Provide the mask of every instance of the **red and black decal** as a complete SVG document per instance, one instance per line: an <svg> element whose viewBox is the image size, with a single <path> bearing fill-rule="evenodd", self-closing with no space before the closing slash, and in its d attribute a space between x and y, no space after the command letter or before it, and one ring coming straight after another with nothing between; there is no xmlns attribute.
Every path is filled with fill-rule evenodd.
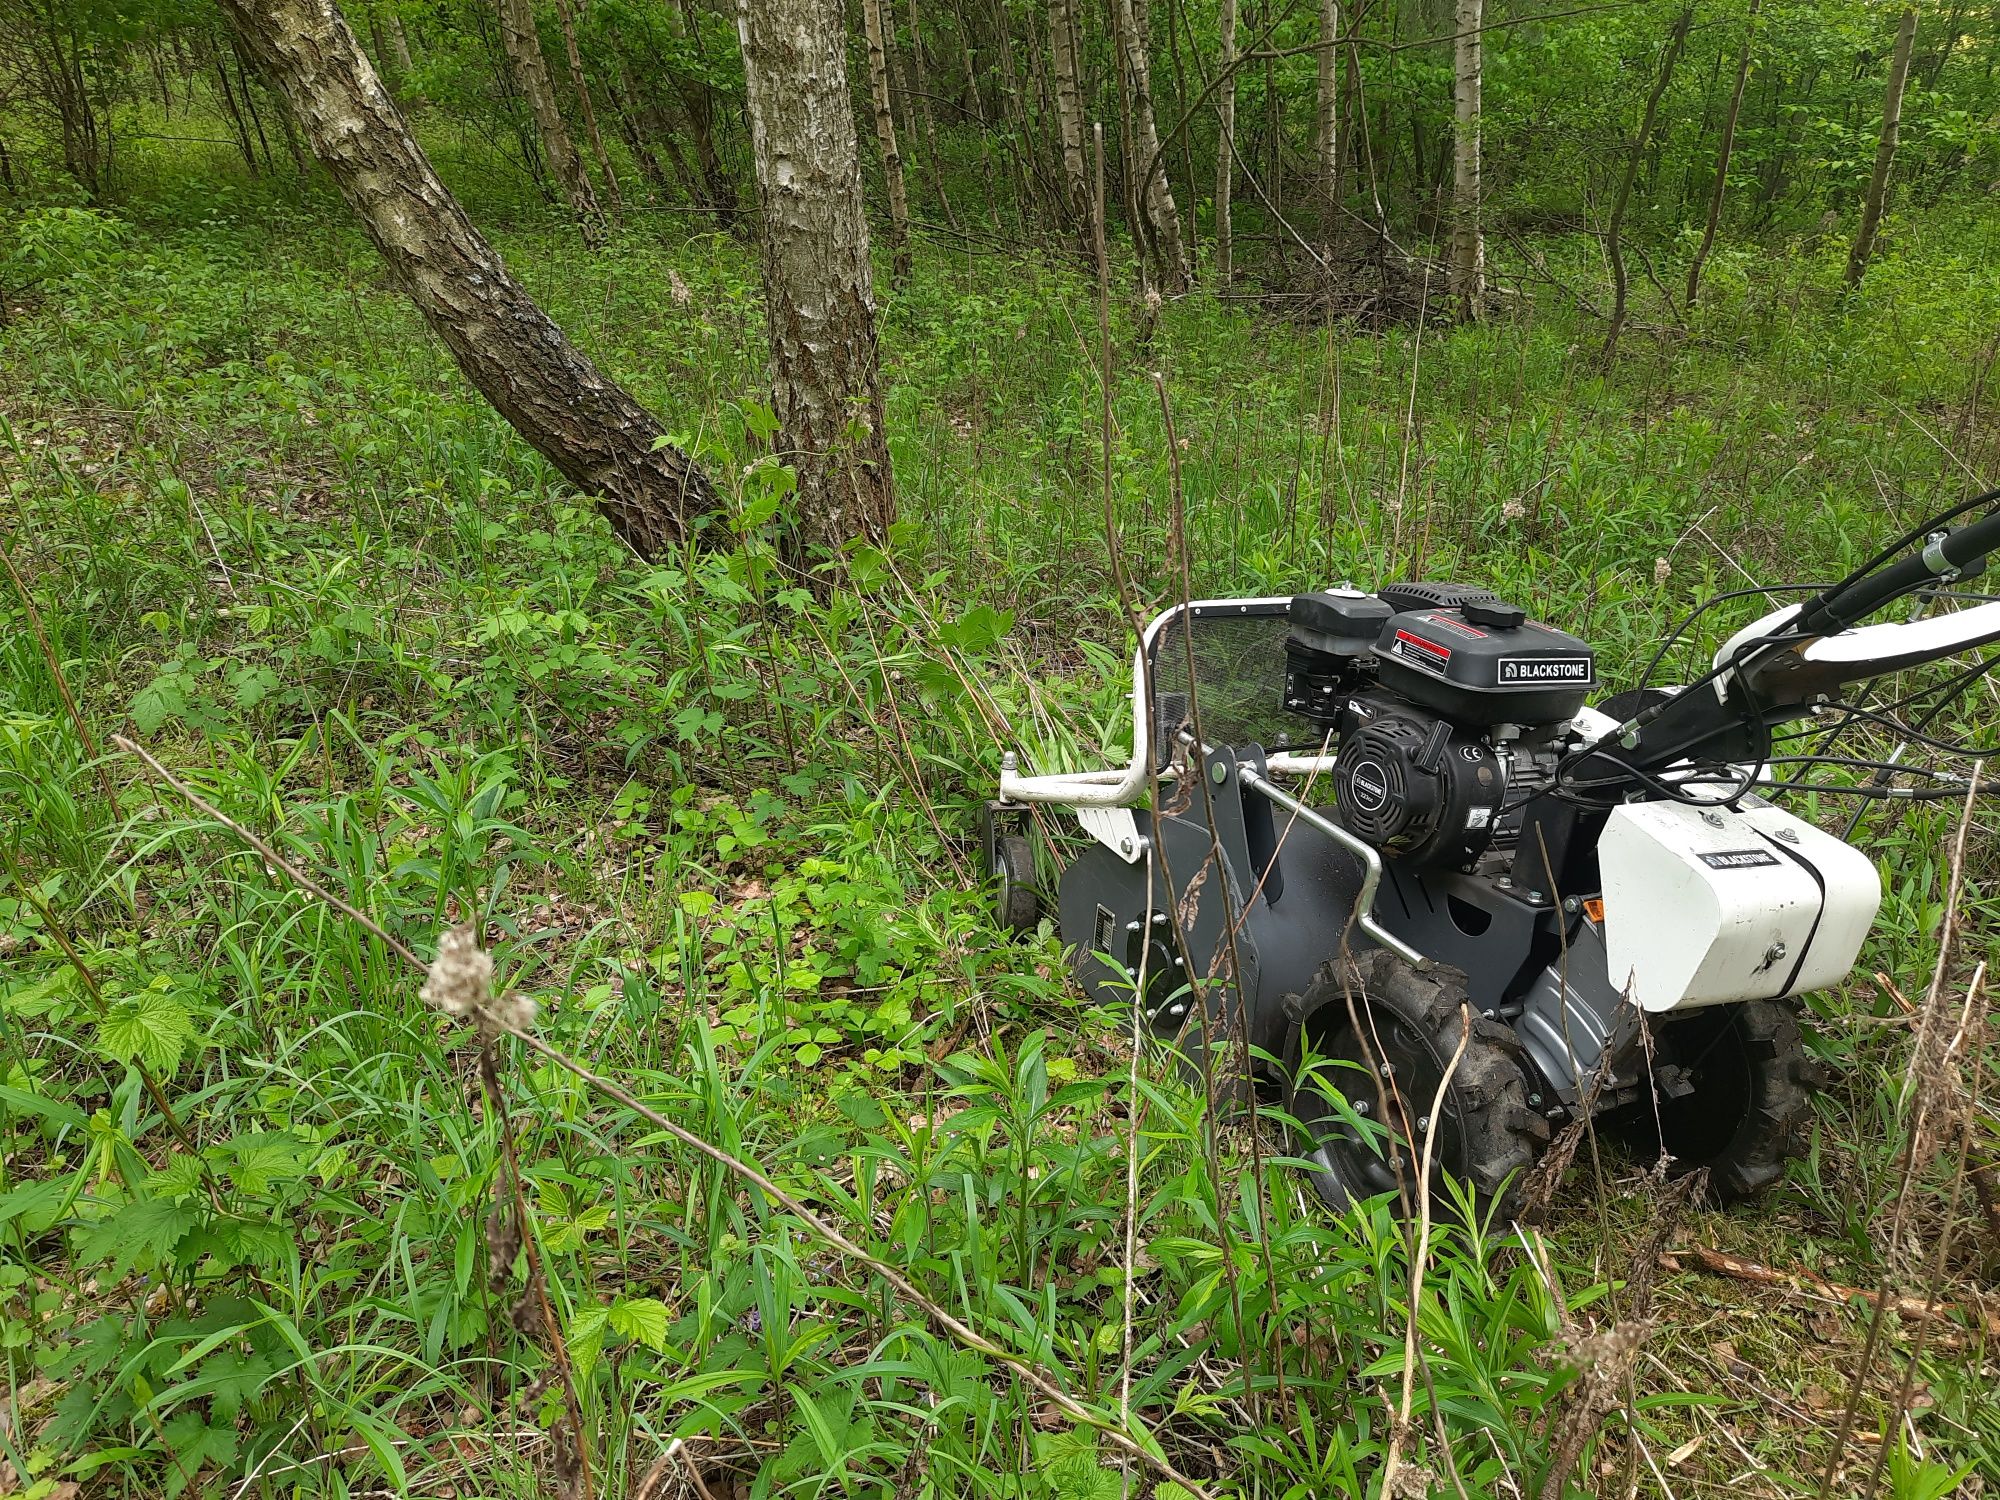
<svg viewBox="0 0 2000 1500"><path fill-rule="evenodd" d="M1447 669L1453 652L1449 647L1413 634L1399 627L1395 632L1394 649L1396 654L1416 665L1441 673Z"/></svg>

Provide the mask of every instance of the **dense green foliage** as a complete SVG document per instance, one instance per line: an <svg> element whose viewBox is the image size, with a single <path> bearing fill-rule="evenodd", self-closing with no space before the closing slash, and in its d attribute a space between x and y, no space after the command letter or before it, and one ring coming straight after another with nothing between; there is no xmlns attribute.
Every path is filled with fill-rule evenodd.
<svg viewBox="0 0 2000 1500"><path fill-rule="evenodd" d="M1867 5L1769 8L1737 166L1744 191L1684 329L1656 292L1615 368L1596 360L1597 214L1670 9L1646 4L1494 32L1488 103L1502 317L1360 330L1192 297L1158 308L1112 292L1112 452L1102 454L1095 283L1059 248L928 241L881 317L902 524L819 599L777 565L788 474L770 455L754 253L702 215L637 217L594 257L542 206L525 118L503 92L482 6L404 5L426 144L536 297L696 453L730 497L727 539L647 567L470 392L320 184L291 170L273 103L239 149L214 74L219 24L103 3L73 11L111 141L94 206L29 75L1 104L16 186L0 223L0 535L22 583L0 582L0 1192L0 1495L534 1495L551 1483L562 1399L524 1256L489 1217L509 1201L503 1144L469 1032L422 1005L414 972L107 743L123 731L296 865L427 957L449 922L482 923L504 984L538 1001L540 1033L699 1135L743 1156L952 1311L1115 1425L1127 1407L1173 1463L1220 1495L1373 1495L1401 1401L1406 1326L1422 1356L1402 1456L1439 1495L1813 1493L1867 1329L1865 1310L1660 1271L1650 1349L1572 1452L1561 1437L1590 1407L1567 1350L1630 1312L1660 1194L1641 1164L1586 1146L1546 1228L1484 1242L1441 1223L1419 1289L1388 1209L1328 1219L1285 1166L1277 1121L1255 1136L1070 988L1053 934L1010 944L990 924L971 832L1004 746L1047 768L1100 763L1129 743L1125 622L1107 555L1102 473L1142 608L1178 597L1170 492L1178 471L1195 590L1257 592L1421 573L1487 582L1596 642L1619 684L1694 602L1741 581L1825 576L2000 466L1989 381L2000 317L2000 222L1967 190L1992 175L1989 13L1926 14L1892 230L1859 292L1843 292L1844 216L1868 168L1890 17ZM503 1042L501 1073L537 1251L577 1375L600 1494L1122 1495L1116 1450L815 1236L795 1214L554 1066ZM1813 1001L1831 1077L1816 1152L1764 1207L1691 1217L1686 1237L1851 1285L1921 1292L1934 1246L1945 1299L1969 1304L1992 1260L1951 1166L1919 1175L1914 1236L1892 1237L1908 1046L1893 993L1921 996L1938 953L1951 807L1870 813L1888 898L1855 985ZM1915 1319L1890 1328L1837 1493L1862 1493L1877 1450L1895 1496L2000 1482L2000 1420L1977 1324L1953 1319L1920 1343ZM727 17L601 0L581 20L591 74L659 94L684 130L688 79L713 90L725 166L745 177ZM1647 183L1644 240L1670 288L1686 262L1742 18L1702 16ZM1441 48L1361 49L1391 213L1426 234L1448 121ZM970 126L957 17L935 18L946 192L1014 237L1044 228L1037 198L981 164L1027 138ZM1313 59L1245 70L1245 131L1276 88L1302 151ZM1182 16L1183 88L1157 8L1163 94L1193 97L1214 17ZM1991 943L1993 842L1979 829L1961 918ZM1449 29L1412 5L1359 18L1375 44ZM975 68L998 89L991 14L968 17ZM1683 669L1744 617L1724 609L1694 634ZM1281 47L1314 39L1303 12L1272 33Z"/></svg>
<svg viewBox="0 0 2000 1500"><path fill-rule="evenodd" d="M1436 231L1451 191L1451 6L1438 0L1375 0L1341 8L1336 134L1345 142L1339 205L1328 208L1314 155L1320 7L1245 4L1237 50L1260 54L1238 67L1238 258L1275 286L1293 283L1311 262L1304 240L1272 218L1280 211L1317 244L1376 225L1413 250ZM1825 231L1851 214L1874 161L1895 12L1872 0L1770 0L1753 19L1744 0L1695 7L1695 21L1643 161L1631 221L1664 241L1696 238L1714 185L1719 131L1746 40L1753 65L1735 141L1725 222L1747 230ZM7 139L12 175L30 179L62 167L82 191L109 195L144 167L148 142L198 135L235 148L253 174L294 177L298 147L281 107L246 71L210 3L163 7L157 0L3 0L0 99L20 133ZM981 238L1057 228L1065 221L1047 6L959 4L940 12L888 5L895 114L919 218ZM1502 232L1601 225L1638 128L1642 104L1681 0L1534 9L1488 4L1483 125L1488 214ZM707 0L605 0L573 6L580 55L620 184L635 201L684 212L727 210L751 197L741 66L730 8ZM472 202L524 193L555 200L526 106L507 77L488 0L369 0L346 7L357 32L408 109L433 123L431 148L448 157L478 141L477 170L456 183ZM1986 190L2000 173L1993 123L2000 104L2000 17L1991 5L1954 2L1922 8L1895 179L1900 200L1925 206ZM1204 0L1152 8L1153 89L1169 179L1184 208L1213 223L1217 4ZM1113 219L1122 215L1126 155L1112 42L1102 7L1078 7L1083 120L1104 122ZM572 119L579 115L553 4L541 8L544 43ZM849 75L859 96L867 90L856 20Z"/></svg>

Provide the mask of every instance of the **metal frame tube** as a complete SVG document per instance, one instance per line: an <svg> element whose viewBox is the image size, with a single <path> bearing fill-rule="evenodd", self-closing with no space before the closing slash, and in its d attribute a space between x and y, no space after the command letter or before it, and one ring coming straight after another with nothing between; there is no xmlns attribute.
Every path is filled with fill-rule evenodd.
<svg viewBox="0 0 2000 1500"><path fill-rule="evenodd" d="M1373 915L1373 906L1384 868L1378 850L1296 798L1253 769L1239 764L1236 772L1244 784L1326 836L1363 861L1365 873L1355 900L1355 921L1372 940L1423 971L1433 967L1433 960L1381 925Z"/></svg>

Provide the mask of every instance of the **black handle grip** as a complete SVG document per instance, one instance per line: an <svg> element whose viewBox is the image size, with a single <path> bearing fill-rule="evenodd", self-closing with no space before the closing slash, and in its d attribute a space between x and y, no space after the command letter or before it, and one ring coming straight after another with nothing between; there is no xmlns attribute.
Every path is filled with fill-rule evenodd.
<svg viewBox="0 0 2000 1500"><path fill-rule="evenodd" d="M1943 539L1889 567L1813 599L1802 610L1797 627L1805 634L1824 635L1845 630L1885 605L1930 583L1945 573L1963 571L2000 548L2000 510L1976 522L1946 533Z"/></svg>

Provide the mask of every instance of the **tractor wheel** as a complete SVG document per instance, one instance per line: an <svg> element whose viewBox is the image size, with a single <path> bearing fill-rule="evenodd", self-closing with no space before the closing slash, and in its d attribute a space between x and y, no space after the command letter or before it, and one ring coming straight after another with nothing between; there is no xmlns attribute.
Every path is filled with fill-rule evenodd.
<svg viewBox="0 0 2000 1500"><path fill-rule="evenodd" d="M1654 1041L1654 1088L1650 1096L1618 1111L1617 1123L1641 1151L1664 1152L1673 1159L1670 1171L1676 1177L1707 1167L1709 1197L1719 1205L1758 1197L1783 1179L1788 1161L1803 1154L1809 1140L1816 1066L1806 1051L1797 1020L1788 1004L1773 999L1702 1008L1658 1028Z"/></svg>
<svg viewBox="0 0 2000 1500"><path fill-rule="evenodd" d="M1344 978L1339 961L1322 969L1299 1002L1298 1042L1287 1062L1287 1105L1304 1134L1301 1155L1313 1163L1311 1178L1321 1197L1336 1211L1377 1194L1401 1191L1413 1210L1423 1147L1433 1133L1431 1194L1434 1213L1449 1212L1445 1175L1470 1183L1480 1212L1501 1223L1512 1216L1523 1179L1549 1143L1548 1121L1528 1104L1532 1067L1512 1030L1469 1009L1465 975L1445 966L1422 972L1387 951L1374 950L1355 960ZM1468 1018L1471 1030L1436 1115L1430 1116Z"/></svg>
<svg viewBox="0 0 2000 1500"><path fill-rule="evenodd" d="M1039 923L1041 908L1031 841L1017 825L1018 809L1012 819L988 807L981 818L985 874L995 887L995 920L1002 931L1017 935L1032 933Z"/></svg>

